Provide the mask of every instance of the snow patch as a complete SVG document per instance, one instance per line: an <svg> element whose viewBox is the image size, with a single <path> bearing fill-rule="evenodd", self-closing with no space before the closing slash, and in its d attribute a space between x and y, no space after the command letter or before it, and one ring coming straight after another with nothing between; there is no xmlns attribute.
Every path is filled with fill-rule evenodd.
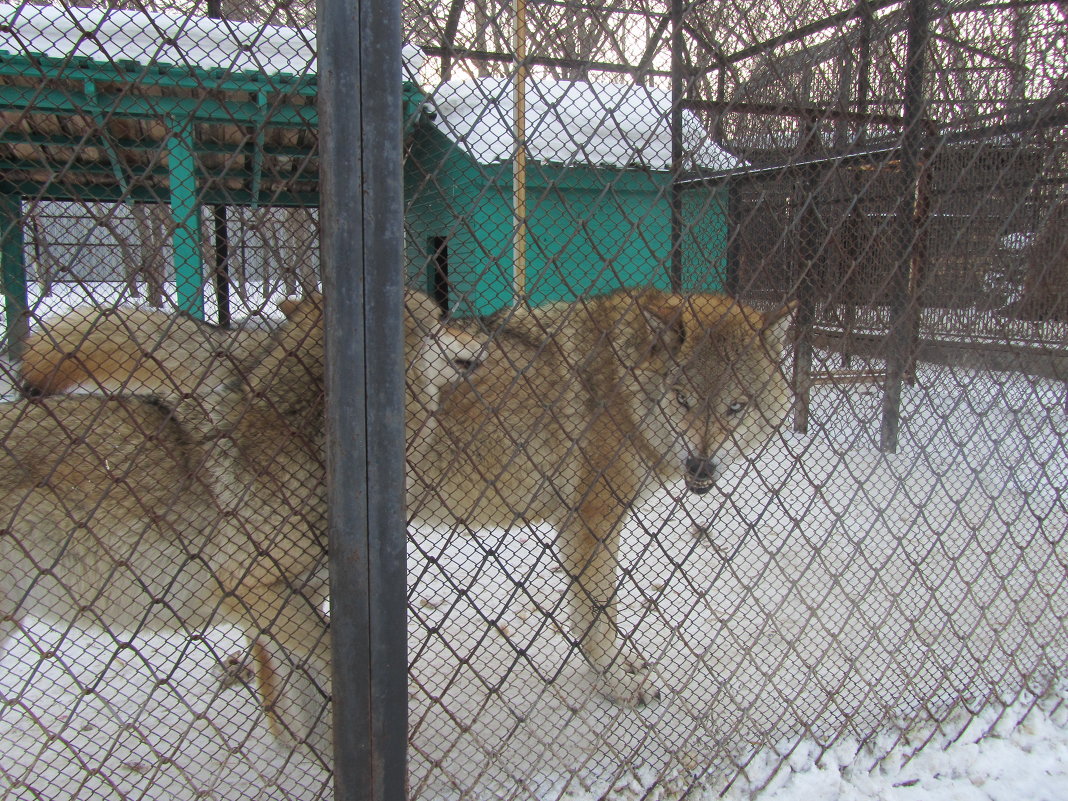
<svg viewBox="0 0 1068 801"><path fill-rule="evenodd" d="M526 90L526 142L529 159L551 163L601 165L665 170L671 167L670 93L665 90L637 85L539 80L530 80ZM511 159L516 149L514 84L506 78L485 78L474 81L448 81L434 90L428 109L433 112L435 125L481 164ZM721 170L739 167L743 163L712 142L700 119L690 111L683 111L684 151L688 154L686 168L703 167Z"/></svg>

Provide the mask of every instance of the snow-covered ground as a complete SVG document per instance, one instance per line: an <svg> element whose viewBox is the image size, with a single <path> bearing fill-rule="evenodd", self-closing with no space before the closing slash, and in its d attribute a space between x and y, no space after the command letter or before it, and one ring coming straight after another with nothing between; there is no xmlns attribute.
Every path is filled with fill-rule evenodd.
<svg viewBox="0 0 1068 801"><path fill-rule="evenodd" d="M960 736L937 735L918 752L912 742L895 748L870 771L851 743L840 744L815 761L812 748L789 760L789 764L757 798L761 801L1063 801L1068 795L1068 700L1063 693L1046 697L1035 707L1025 702L1007 710L986 710L966 723L956 721ZM733 788L723 796L728 801L750 800L748 788Z"/></svg>
<svg viewBox="0 0 1068 801"><path fill-rule="evenodd" d="M1063 386L1050 382L929 367L905 393L901 449L890 455L877 450L881 392L872 386L819 387L813 396L811 433L784 431L756 461L727 473L715 494L698 502L666 487L628 524L620 585L620 619L638 651L654 664L661 702L639 710L614 707L598 697L580 656L558 624L564 587L548 529L468 532L420 527L411 532L409 552L410 797L422 799L714 799L724 792L730 799L994 799L1008 801L1068 798L1068 736L1065 731L1068 588L1068 516L1062 499L1068 467ZM222 684L218 661L246 646L225 630L194 641L118 633L88 635L36 626L15 644L0 668L0 797L329 798L329 776L318 763L273 748L249 687ZM1026 690L1043 696L1027 722L1014 727L1029 699Z"/></svg>
<svg viewBox="0 0 1068 801"><path fill-rule="evenodd" d="M412 787L435 799L460 790L474 797L555 797L564 790L597 795L621 783L660 787L664 798L696 782L713 793L740 773L758 787L768 780L770 752L788 755L814 742L866 741L883 729L902 731L1001 699L1010 702L1026 676L1039 687L1064 665L1068 518L1061 497L1067 465L1062 388L1054 384L928 368L905 394L902 448L894 455L877 450L881 394L875 387L821 388L814 394L810 435L787 431L751 465L742 465L721 480L718 495L698 508L674 487L654 498L628 526L619 595L621 620L642 654L656 664L662 700L641 711L614 707L596 698L579 655L548 621L560 618L565 579L555 568L550 532L420 532L412 538ZM693 537L693 520L707 524L707 537Z"/></svg>

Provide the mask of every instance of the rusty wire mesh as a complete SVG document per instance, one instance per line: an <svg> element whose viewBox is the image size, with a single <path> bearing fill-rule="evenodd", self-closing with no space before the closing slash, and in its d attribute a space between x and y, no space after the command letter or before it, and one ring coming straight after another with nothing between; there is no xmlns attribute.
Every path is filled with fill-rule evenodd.
<svg viewBox="0 0 1068 801"><path fill-rule="evenodd" d="M869 768L894 748L951 739L978 710L1042 698L1064 677L1068 652L1064 490L1068 278L1065 8L1053 1L699 3L406 3L403 87L408 410L409 794L412 798L713 798L726 789L759 792L776 773L817 758ZM0 784L4 797L330 797L330 773L323 494L314 6L234 3L113 7L1 6L0 208L8 358L0 442L7 648L0 670Z"/></svg>

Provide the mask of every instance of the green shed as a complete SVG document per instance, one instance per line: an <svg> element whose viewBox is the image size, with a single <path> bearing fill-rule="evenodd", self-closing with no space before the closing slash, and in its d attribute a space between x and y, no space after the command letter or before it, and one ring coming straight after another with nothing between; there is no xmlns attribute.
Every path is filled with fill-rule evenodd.
<svg viewBox="0 0 1068 801"><path fill-rule="evenodd" d="M669 94L662 90L614 84L536 81L527 88L526 249L526 294L534 305L629 286L670 287L671 252ZM502 78L444 83L428 98L409 86L410 119L405 166L406 220L406 260L409 282L434 294L455 315L488 314L512 302L515 218L513 208L514 103L511 84ZM682 288L709 291L721 289L725 283L728 225L726 185L687 191L682 195ZM695 116L687 113L683 120L689 167L730 168L738 161L710 142Z"/></svg>

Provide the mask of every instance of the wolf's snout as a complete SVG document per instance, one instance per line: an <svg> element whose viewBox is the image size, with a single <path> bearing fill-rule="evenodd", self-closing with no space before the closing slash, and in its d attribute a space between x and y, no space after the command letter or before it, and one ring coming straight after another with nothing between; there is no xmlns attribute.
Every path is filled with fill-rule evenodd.
<svg viewBox="0 0 1068 801"><path fill-rule="evenodd" d="M693 493L699 495L707 493L715 484L717 465L713 459L693 457L685 459L685 479L688 490Z"/></svg>
<svg viewBox="0 0 1068 801"><path fill-rule="evenodd" d="M474 357L467 358L463 357L456 357L452 359L452 366L462 375L466 375L472 372L482 364L481 359Z"/></svg>

